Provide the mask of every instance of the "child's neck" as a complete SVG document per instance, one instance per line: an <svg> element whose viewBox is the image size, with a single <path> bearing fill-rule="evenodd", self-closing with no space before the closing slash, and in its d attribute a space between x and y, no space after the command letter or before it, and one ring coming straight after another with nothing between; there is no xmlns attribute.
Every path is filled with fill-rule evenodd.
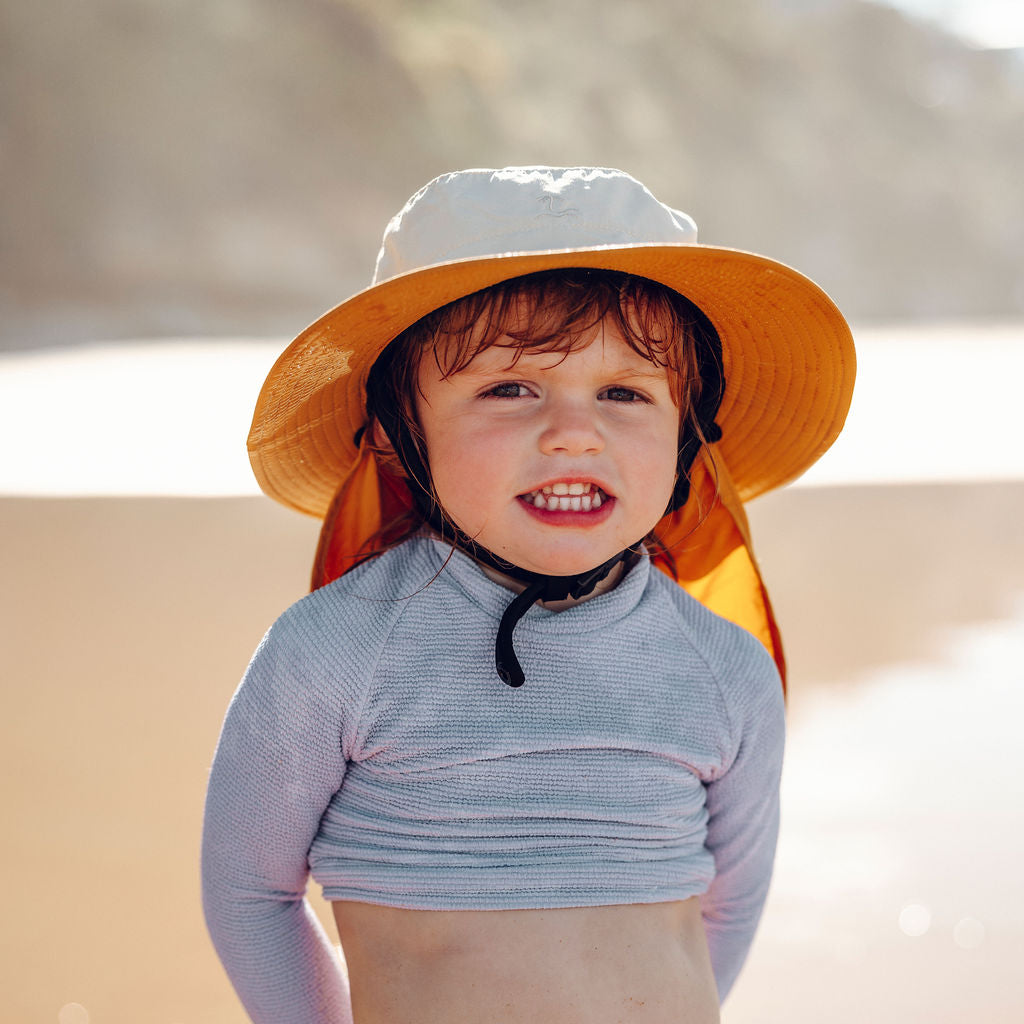
<svg viewBox="0 0 1024 1024"><path fill-rule="evenodd" d="M559 612L589 600L616 587L626 572L625 562L620 562L602 579L594 587L589 593L579 598L570 597L555 601L538 601L537 604L550 611ZM478 562L483 573L491 580L516 593L520 593L526 589L527 584L504 574L488 565Z"/></svg>

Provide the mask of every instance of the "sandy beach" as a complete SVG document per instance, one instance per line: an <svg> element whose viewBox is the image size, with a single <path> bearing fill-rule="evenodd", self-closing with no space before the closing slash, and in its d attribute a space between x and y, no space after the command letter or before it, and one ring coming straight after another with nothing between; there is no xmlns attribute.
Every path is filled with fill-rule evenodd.
<svg viewBox="0 0 1024 1024"><path fill-rule="evenodd" d="M800 1020L1015 1024L1024 1009L1024 891L1017 868L1024 854L1022 775L1014 759L1021 710L1024 615L1024 483L798 488L767 497L750 507L758 547L784 629L791 666L791 741L784 788L785 816L776 882L755 952L725 1011L726 1024ZM0 500L4 652L3 799L12 817L3 865L12 885L4 931L2 1020L69 1024L241 1024L245 1019L206 938L198 900L197 849L206 772L223 711L256 642L279 611L303 593L317 525L259 498L8 498Z"/></svg>

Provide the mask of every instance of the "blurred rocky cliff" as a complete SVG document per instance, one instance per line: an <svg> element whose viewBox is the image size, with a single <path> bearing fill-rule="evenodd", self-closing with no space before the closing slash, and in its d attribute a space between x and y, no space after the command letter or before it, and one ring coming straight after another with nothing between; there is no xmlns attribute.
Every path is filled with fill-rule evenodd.
<svg viewBox="0 0 1024 1024"><path fill-rule="evenodd" d="M854 320L1019 317L1024 311L1024 63L1021 52L978 51L924 24L861 0L346 0L67 0L39 4L0 0L0 346L8 349L125 337L289 334L367 282L384 223L411 191L436 174L462 166L596 163L623 167L698 220L702 241L758 250L791 263L818 280Z"/></svg>

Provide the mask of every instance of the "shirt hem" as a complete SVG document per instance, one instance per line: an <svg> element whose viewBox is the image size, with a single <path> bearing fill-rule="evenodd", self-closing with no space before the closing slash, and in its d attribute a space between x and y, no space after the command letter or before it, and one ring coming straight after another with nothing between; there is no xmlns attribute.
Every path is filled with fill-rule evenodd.
<svg viewBox="0 0 1024 1024"><path fill-rule="evenodd" d="M322 886L323 898L330 902L359 902L399 909L449 911L486 911L548 909L566 909L637 904L652 904L680 901L703 894L709 888L705 883L683 886L666 886L610 892L606 889L587 890L570 894L525 890L480 893L389 893L346 886Z"/></svg>

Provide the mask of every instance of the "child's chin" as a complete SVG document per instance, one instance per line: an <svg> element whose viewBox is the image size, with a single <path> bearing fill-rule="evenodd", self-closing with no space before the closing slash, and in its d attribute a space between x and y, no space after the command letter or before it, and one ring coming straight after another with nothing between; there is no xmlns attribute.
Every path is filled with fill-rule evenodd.
<svg viewBox="0 0 1024 1024"><path fill-rule="evenodd" d="M577 555L568 556L563 552L548 558L541 557L531 560L530 570L534 572L552 576L570 576L588 572L592 570L617 554L618 550L604 552L595 548L590 549Z"/></svg>

